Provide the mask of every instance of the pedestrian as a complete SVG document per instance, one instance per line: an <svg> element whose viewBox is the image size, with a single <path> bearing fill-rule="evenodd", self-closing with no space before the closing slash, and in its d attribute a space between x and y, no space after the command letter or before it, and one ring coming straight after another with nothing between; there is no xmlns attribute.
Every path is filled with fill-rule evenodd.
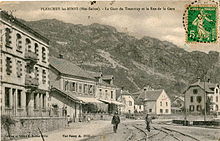
<svg viewBox="0 0 220 141"><path fill-rule="evenodd" d="M152 123L152 121L150 117L149 118L149 114L147 114L145 118L146 128L148 131L149 133L150 131L150 123Z"/></svg>
<svg viewBox="0 0 220 141"><path fill-rule="evenodd" d="M67 123L68 127L71 122L71 120L70 115L67 115Z"/></svg>
<svg viewBox="0 0 220 141"><path fill-rule="evenodd" d="M112 117L112 122L111 122L113 125L113 130L116 134L118 126L118 125L120 122L120 117L119 117L117 112L115 112L113 118Z"/></svg>

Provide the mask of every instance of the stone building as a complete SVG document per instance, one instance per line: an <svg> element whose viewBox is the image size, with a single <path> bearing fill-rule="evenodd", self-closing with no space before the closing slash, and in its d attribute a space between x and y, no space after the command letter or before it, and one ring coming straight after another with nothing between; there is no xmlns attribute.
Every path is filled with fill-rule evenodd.
<svg viewBox="0 0 220 141"><path fill-rule="evenodd" d="M171 114L171 103L170 99L166 93L165 90L148 90L145 86L144 88L140 90L137 92L133 93L133 97L134 96L137 98L134 100L142 101L144 106L144 113L155 114L161 114L159 115L166 114Z"/></svg>
<svg viewBox="0 0 220 141"><path fill-rule="evenodd" d="M80 120L83 115L89 113L97 112L104 107L105 107L105 104L100 101L95 97L96 85L96 79L93 77L86 71L82 69L76 65L67 60L63 59L63 57L58 58L54 57L50 57L50 75L49 73L51 87L50 98L49 104L51 108L51 116L65 116L69 115L75 121L79 119Z"/></svg>
<svg viewBox="0 0 220 141"><path fill-rule="evenodd" d="M29 116L48 116L48 107L47 102L48 98L49 84L48 74L49 58L48 54L49 40L44 37L32 29L21 22L11 15L4 11L0 11L0 19L1 43L0 47L1 85L0 93L1 97L1 110L3 115L7 115L24 117Z"/></svg>
<svg viewBox="0 0 220 141"><path fill-rule="evenodd" d="M90 72L91 76L93 76L96 80L96 84L95 97L106 104L107 104L107 107L104 108L104 112L109 113L114 113L114 112L119 110L120 106L123 105L123 104L117 101L116 97L116 93L117 87L113 84L114 79L113 75L104 75L100 72Z"/></svg>
<svg viewBox="0 0 220 141"><path fill-rule="evenodd" d="M219 105L220 107L220 92L219 94L220 89L219 84L211 83L210 81L206 82L201 82L200 79L195 83L191 84L184 92L185 96L185 103L186 109L189 113L196 114L201 114L204 112L205 104L206 102L206 108L207 112L212 112L217 113L215 112L220 112Z"/></svg>

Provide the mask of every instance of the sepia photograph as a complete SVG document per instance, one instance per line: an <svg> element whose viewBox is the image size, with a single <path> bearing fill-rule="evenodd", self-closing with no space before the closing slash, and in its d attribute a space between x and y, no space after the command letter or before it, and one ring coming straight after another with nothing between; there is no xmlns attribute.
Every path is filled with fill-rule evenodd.
<svg viewBox="0 0 220 141"><path fill-rule="evenodd" d="M220 141L220 9L220 0L155 0L121 1L116 0L108 1L43 1L0 1L0 87L1 141Z"/></svg>

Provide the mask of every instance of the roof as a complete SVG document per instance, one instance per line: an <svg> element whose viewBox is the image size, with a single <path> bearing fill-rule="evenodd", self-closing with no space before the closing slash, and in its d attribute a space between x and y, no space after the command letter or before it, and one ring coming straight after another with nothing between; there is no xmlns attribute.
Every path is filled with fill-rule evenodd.
<svg viewBox="0 0 220 141"><path fill-rule="evenodd" d="M82 69L76 65L72 63L71 62L64 59L57 58L53 57L50 57L49 61L51 66L53 67L58 71L63 74L74 76L76 76L89 79L95 80L95 78L94 78L86 71Z"/></svg>
<svg viewBox="0 0 220 141"><path fill-rule="evenodd" d="M87 71L91 76L95 78L99 78L102 77L102 72L99 72Z"/></svg>
<svg viewBox="0 0 220 141"><path fill-rule="evenodd" d="M7 20L7 21L12 23L21 28L32 34L36 37L40 39L47 44L49 44L49 40L37 32L35 31L31 28L20 21L12 15L10 15L5 11L1 11L0 9L0 17L5 20Z"/></svg>
<svg viewBox="0 0 220 141"><path fill-rule="evenodd" d="M67 97L71 100L75 102L79 102L79 104L81 100L74 96L74 94L72 92L64 91L58 88L54 87L52 87L51 90L51 92L58 92L60 94ZM52 93L52 94L53 94L54 93Z"/></svg>
<svg viewBox="0 0 220 141"><path fill-rule="evenodd" d="M86 103L102 103L102 102L95 98L91 97L76 97Z"/></svg>
<svg viewBox="0 0 220 141"><path fill-rule="evenodd" d="M197 81L197 82L190 85L184 92L185 93L190 87L199 86L202 90L203 88L203 91L205 86L205 91L209 93L213 93L214 91L215 86L216 88L216 84L209 82L203 82Z"/></svg>
<svg viewBox="0 0 220 141"><path fill-rule="evenodd" d="M164 90L163 89L159 90L151 90L147 91L149 90L144 91L144 89L142 89L139 91L134 93L135 95L139 94L140 95L136 98L138 99L151 100L156 101L161 94Z"/></svg>
<svg viewBox="0 0 220 141"><path fill-rule="evenodd" d="M121 95L131 95L128 91L124 90L121 92Z"/></svg>
<svg viewBox="0 0 220 141"><path fill-rule="evenodd" d="M114 78L114 76L112 75L103 75L102 79L105 80L110 80Z"/></svg>

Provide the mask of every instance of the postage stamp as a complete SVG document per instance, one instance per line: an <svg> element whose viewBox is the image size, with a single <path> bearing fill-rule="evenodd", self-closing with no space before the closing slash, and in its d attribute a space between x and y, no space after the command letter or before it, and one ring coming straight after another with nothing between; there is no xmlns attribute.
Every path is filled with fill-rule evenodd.
<svg viewBox="0 0 220 141"><path fill-rule="evenodd" d="M187 11L188 13L188 17L187 24L188 22L187 33L187 42L216 42L217 40L217 25L218 21L217 14L217 6L215 5L193 5L189 7Z"/></svg>

